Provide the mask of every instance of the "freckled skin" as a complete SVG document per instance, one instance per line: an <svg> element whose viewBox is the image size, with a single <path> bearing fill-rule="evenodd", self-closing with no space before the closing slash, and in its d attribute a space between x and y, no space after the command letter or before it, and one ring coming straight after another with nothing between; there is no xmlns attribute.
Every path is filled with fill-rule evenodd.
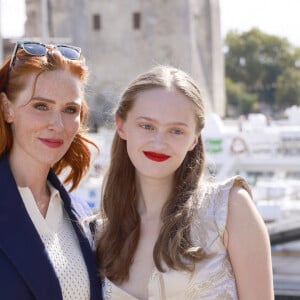
<svg viewBox="0 0 300 300"><path fill-rule="evenodd" d="M12 127L14 143L10 155L10 160L15 161L28 163L28 166L35 164L43 168L49 168L61 158L66 152L70 146L79 128L80 124L81 95L79 79L64 71L51 71L41 73L37 80L35 88L33 90L33 84L36 74L32 74L25 89L19 94L17 99L13 102L8 101L11 113L9 121Z"/></svg>

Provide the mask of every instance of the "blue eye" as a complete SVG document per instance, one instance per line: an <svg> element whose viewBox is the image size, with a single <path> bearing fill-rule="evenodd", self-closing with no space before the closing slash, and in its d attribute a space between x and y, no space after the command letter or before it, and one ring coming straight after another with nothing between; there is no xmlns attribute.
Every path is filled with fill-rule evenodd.
<svg viewBox="0 0 300 300"><path fill-rule="evenodd" d="M44 111L48 110L48 106L43 103L36 103L34 106L35 109L39 110Z"/></svg>
<svg viewBox="0 0 300 300"><path fill-rule="evenodd" d="M183 131L180 129L178 129L174 128L173 130L172 128L170 132L173 134L179 135L183 134Z"/></svg>
<svg viewBox="0 0 300 300"><path fill-rule="evenodd" d="M64 109L64 113L65 112L69 114L74 114L78 112L78 109L75 107L67 107Z"/></svg>
<svg viewBox="0 0 300 300"><path fill-rule="evenodd" d="M154 129L152 125L148 124L142 124L141 127L146 130L153 130Z"/></svg>

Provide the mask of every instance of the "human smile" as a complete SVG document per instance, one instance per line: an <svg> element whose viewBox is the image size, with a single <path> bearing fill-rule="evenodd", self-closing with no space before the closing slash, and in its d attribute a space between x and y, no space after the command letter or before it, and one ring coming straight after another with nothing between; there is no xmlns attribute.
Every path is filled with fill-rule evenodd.
<svg viewBox="0 0 300 300"><path fill-rule="evenodd" d="M60 147L63 143L63 140L61 139L53 139L43 138L39 138L40 141L47 146L51 148L56 148Z"/></svg>
<svg viewBox="0 0 300 300"><path fill-rule="evenodd" d="M149 159L157 162L161 162L167 160L170 156L165 154L153 152L148 151L144 151L144 155Z"/></svg>

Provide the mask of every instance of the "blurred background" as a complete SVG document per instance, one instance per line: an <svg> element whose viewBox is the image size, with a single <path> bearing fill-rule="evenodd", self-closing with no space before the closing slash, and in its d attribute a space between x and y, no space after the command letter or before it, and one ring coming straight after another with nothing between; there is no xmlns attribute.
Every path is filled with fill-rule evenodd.
<svg viewBox="0 0 300 300"><path fill-rule="evenodd" d="M206 104L206 126L203 132L207 159L207 175L215 177L219 180L238 174L244 176L251 185L255 203L269 229L273 256L274 284L277 299L300 299L300 102L300 0L294 0L94 0L0 0L0 63L11 52L16 40L35 40L47 43L65 43L80 46L85 56L91 72L87 93L87 98L91 111L90 130L89 135L100 145L101 155L94 154L94 160L89 172L76 192L76 196L83 197L96 212L99 208L100 188L109 159L109 149L113 130L112 115L114 107L123 89L134 77L157 64L171 64L186 71L199 82Z"/></svg>

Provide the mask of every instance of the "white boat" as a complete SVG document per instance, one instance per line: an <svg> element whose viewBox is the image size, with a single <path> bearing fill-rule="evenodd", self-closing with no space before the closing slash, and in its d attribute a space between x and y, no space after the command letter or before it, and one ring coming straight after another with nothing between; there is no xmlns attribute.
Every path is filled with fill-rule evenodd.
<svg viewBox="0 0 300 300"><path fill-rule="evenodd" d="M206 126L203 133L206 148L208 168L211 173L215 174L217 178L222 179L235 174L239 174L245 177L251 185L255 202L262 216L266 222L270 222L296 215L300 216L300 107L292 107L286 110L287 118L276 122L268 120L266 116L262 114L250 114L247 119L242 117L236 121L222 121L218 116L213 114L207 117Z"/></svg>

